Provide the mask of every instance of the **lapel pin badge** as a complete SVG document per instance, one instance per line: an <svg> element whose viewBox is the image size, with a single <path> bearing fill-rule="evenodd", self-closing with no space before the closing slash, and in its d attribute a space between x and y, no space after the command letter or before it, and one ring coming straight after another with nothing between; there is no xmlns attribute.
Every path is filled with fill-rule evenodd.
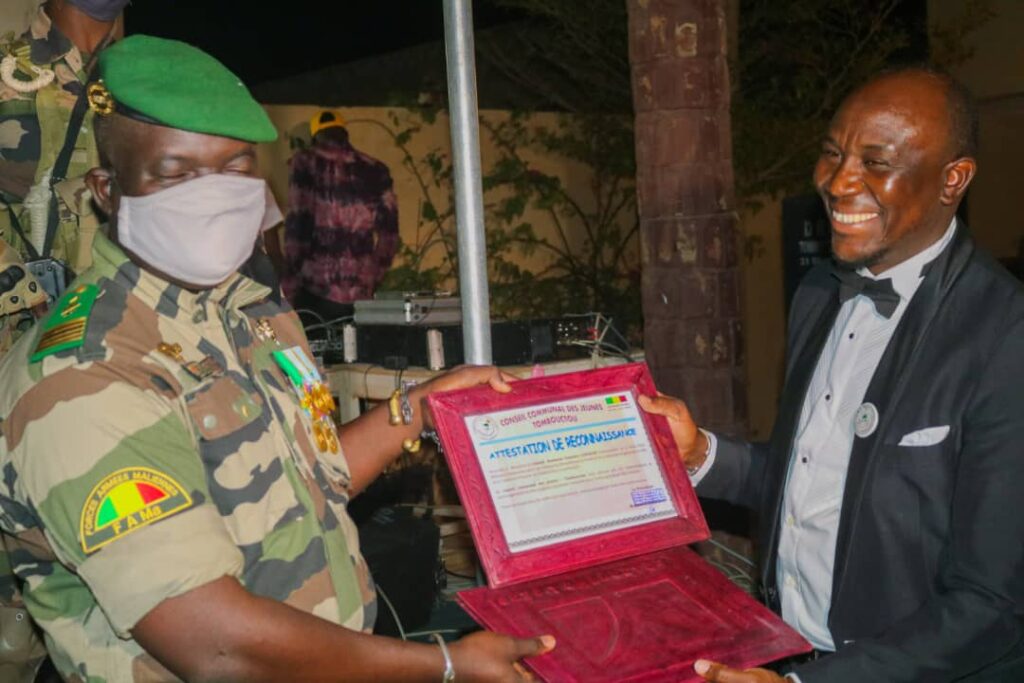
<svg viewBox="0 0 1024 683"><path fill-rule="evenodd" d="M857 409L854 420L854 430L857 437L865 438L874 433L878 425L879 419L878 409L873 403L865 402Z"/></svg>

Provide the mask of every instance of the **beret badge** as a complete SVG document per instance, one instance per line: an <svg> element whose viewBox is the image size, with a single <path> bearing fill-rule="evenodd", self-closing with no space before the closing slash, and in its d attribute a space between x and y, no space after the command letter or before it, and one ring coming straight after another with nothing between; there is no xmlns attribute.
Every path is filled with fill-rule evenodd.
<svg viewBox="0 0 1024 683"><path fill-rule="evenodd" d="M90 84L87 89L87 96L90 109L99 115L106 116L112 114L115 109L115 105L113 97L101 80Z"/></svg>

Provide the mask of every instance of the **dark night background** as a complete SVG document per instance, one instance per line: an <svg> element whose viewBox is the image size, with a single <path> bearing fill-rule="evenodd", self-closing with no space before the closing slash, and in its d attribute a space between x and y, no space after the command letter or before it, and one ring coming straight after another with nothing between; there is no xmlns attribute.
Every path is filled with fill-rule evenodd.
<svg viewBox="0 0 1024 683"><path fill-rule="evenodd" d="M240 76L262 103L317 103L327 106L391 105L407 100L410 94L445 90L443 0L374 0L358 2L252 2L197 0L134 0L125 10L126 32L149 34L186 41L214 55ZM595 85L575 77L554 87L559 96L524 90L521 82L494 68L480 53L480 47L504 44L510 31L543 29L546 20L519 10L499 7L501 0L473 0L472 7L478 52L477 64L480 107L525 110L630 111L632 105L627 71L614 75L622 80L619 101L594 103L588 95ZM926 0L901 0L891 18L891 24L902 26L909 41L895 54L899 61L920 59L927 54ZM580 65L559 63L555 50L542 47L542 56L514 48L506 50L518 62L517 69L530 74L577 73ZM626 52L624 4L622 36L603 36L608 49ZM338 65L349 65L327 77L315 77L310 74ZM791 28L783 15L774 30ZM740 0L740 22L747 13L741 9L752 0ZM763 81L784 92L774 77ZM580 99L567 107L565 99ZM570 4L577 8L586 4L578 1ZM570 94L582 88L582 97Z"/></svg>
<svg viewBox="0 0 1024 683"><path fill-rule="evenodd" d="M125 10L126 32L150 34L189 42L215 55L252 87L262 82L428 42L442 40L444 31L441 0L282 3L278 2L217 2L209 0L179 0L167 1L137 0ZM478 1L473 3L474 25L478 30L522 18L519 14Z"/></svg>

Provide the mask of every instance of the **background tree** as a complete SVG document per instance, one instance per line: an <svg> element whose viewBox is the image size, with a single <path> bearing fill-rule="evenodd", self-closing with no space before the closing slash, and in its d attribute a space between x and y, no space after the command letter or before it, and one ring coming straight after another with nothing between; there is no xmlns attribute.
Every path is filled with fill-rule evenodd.
<svg viewBox="0 0 1024 683"><path fill-rule="evenodd" d="M737 171L737 192L743 207L756 207L763 197L810 190L810 172L819 149L820 137L831 115L849 90L886 66L929 60L948 68L970 57L964 38L993 16L990 0L966 0L959 15L928 34L925 2L900 0L741 0L738 28L738 49L732 67L734 87L733 111L734 161Z"/></svg>
<svg viewBox="0 0 1024 683"><path fill-rule="evenodd" d="M481 118L481 139L497 152L485 161L482 171L491 308L494 318L526 318L555 317L571 313L600 312L611 318L622 333L638 327L640 316L637 306L640 277L633 169L621 167L622 160L632 158L601 144L607 124L598 117L559 116L556 121L545 125L523 113L508 115L485 114ZM434 125L437 107L410 107L391 111L389 124L364 118L349 122L378 126L388 133L403 156L402 163L415 179L420 205L417 229L411 241L401 243L397 261L380 286L380 290L425 291L449 289L456 285L458 262L450 151L437 147L417 156L409 143L428 125ZM529 152L538 152L542 160L563 159L585 165L590 177L583 189L570 190L558 175L540 170L528 161ZM543 217L547 229L540 230L530 220L526 210ZM524 268L522 256L536 256L543 267Z"/></svg>
<svg viewBox="0 0 1024 683"><path fill-rule="evenodd" d="M949 68L971 57L964 38L994 16L991 0L964 0L960 13L928 32L924 0L736 0L736 46L730 46L730 68L733 153L738 207L753 208L765 197L806 190L820 135L839 101L853 87L886 65L927 60ZM502 35L502 40L478 43L479 57L531 92L534 98L525 105L534 110L550 109L584 115L630 112L632 105L628 55L626 2L622 0L488 0L494 4L524 12L532 18ZM630 120L618 118L607 132L613 136L632 136ZM632 140L614 144L624 156L633 156Z"/></svg>
<svg viewBox="0 0 1024 683"><path fill-rule="evenodd" d="M487 124L483 132L499 143L500 159L485 171L492 306L496 314L511 317L558 315L593 308L613 315L621 326L635 332L640 328L639 245L635 194L635 148L625 0L487 0L528 19L477 36L478 60L520 87L520 111L557 111L566 115L558 128L542 130L527 125L521 116L500 124ZM948 66L968 57L963 38L991 16L991 0L965 0L961 14L927 35L923 0L736 0L735 38L738 44L730 53L732 153L737 210L754 209L768 197L809 191L809 178L820 135L840 98L866 76L889 63L924 59L931 44L932 59ZM424 197L416 243L404 245L386 287L425 289L452 281L450 275L457 270L452 217L440 195L451 191L448 152L438 149L421 159L406 158L405 164L415 169ZM588 196L572 196L559 178L539 172L521 159L530 147L592 167L595 179ZM565 240L539 239L537 227L520 220L527 205L543 210L559 235L583 225L582 248L569 249ZM443 91L421 97L414 113L428 121L445 105ZM391 131L400 147L419 131L419 122L395 119ZM521 267L517 255L540 252L553 256L550 265L537 272ZM742 245L750 258L760 251L751 238ZM441 248L447 257L440 263L428 253Z"/></svg>

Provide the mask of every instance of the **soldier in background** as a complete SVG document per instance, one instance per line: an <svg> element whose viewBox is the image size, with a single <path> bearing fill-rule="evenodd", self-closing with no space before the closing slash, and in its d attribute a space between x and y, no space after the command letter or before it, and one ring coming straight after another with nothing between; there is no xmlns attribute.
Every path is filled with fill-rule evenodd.
<svg viewBox="0 0 1024 683"><path fill-rule="evenodd" d="M98 223L82 176L99 161L91 128L91 114L85 109L85 119L70 129L74 107L85 88L87 65L99 46L121 32L120 15L128 0L48 0L35 14L27 30L19 36L12 32L0 36L0 358L32 323L58 291L53 288L68 277L58 263L40 264L50 279L40 282L25 264L47 255L67 265L73 273L86 269L91 259L91 245ZM46 652L26 612L5 551L0 543L0 679L8 683L31 682ZM68 180L52 183L55 165L65 144L70 145L67 167L59 173ZM49 213L57 211L50 253L45 253Z"/></svg>
<svg viewBox="0 0 1024 683"><path fill-rule="evenodd" d="M47 645L61 675L69 681L372 681L492 683L530 680L516 660L550 650L551 639L517 639L488 632L475 633L451 645L404 642L371 635L377 598L346 505L430 425L423 400L430 392L486 384L501 392L511 390L495 367L468 367L438 376L336 430L329 390L310 359L308 344L294 311L272 299L270 289L236 272L248 257L266 214L266 184L257 176L255 143L274 140L277 131L240 81L212 57L184 43L137 35L114 44L100 55L101 84L90 93L102 166L89 172L88 184L99 207L110 216L108 232L95 238L92 266L80 275L43 323L22 337L0 365L0 520L30 613L47 633Z"/></svg>
<svg viewBox="0 0 1024 683"><path fill-rule="evenodd" d="M18 37L12 32L0 37L0 233L0 356L11 346L19 334L31 324L30 310L57 295L53 286L66 277L55 267L41 271L49 276L39 281L24 263L49 256L66 265L73 274L89 266L92 240L98 225L83 178L85 172L96 165L97 157L88 108L83 108L84 120L72 127L72 113L85 88L87 64L101 45L121 32L120 15L128 0L48 0L37 12L27 31ZM54 178L55 165L66 143L70 146L66 169L57 169L62 179ZM57 219L48 254L46 233L53 212Z"/></svg>

